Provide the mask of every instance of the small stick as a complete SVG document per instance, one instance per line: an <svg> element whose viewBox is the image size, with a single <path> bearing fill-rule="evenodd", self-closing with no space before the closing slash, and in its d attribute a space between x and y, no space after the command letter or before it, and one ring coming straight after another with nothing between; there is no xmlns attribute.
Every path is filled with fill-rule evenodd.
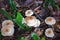
<svg viewBox="0 0 60 40"><path fill-rule="evenodd" d="M39 6L35 8L34 11L38 10L41 6Z"/></svg>

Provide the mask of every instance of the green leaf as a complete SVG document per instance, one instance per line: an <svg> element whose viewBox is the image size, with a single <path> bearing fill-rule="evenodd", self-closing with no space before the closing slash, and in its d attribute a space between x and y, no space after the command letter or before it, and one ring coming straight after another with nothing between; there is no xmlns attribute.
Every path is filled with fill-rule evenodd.
<svg viewBox="0 0 60 40"><path fill-rule="evenodd" d="M13 13L14 18L15 18L17 13L16 12L16 2L15 4L14 0L9 0L9 4L11 9Z"/></svg>
<svg viewBox="0 0 60 40"><path fill-rule="evenodd" d="M35 33L31 33L33 34L31 35L34 40L40 40L39 35L38 37Z"/></svg>
<svg viewBox="0 0 60 40"><path fill-rule="evenodd" d="M14 21L21 29L25 30L30 31L30 28L27 26L23 24L17 20L14 20Z"/></svg>
<svg viewBox="0 0 60 40"><path fill-rule="evenodd" d="M20 28L25 30L25 26L20 22L18 20L14 20L14 21Z"/></svg>
<svg viewBox="0 0 60 40"><path fill-rule="evenodd" d="M21 40L25 40L25 38L23 37L21 37Z"/></svg>
<svg viewBox="0 0 60 40"><path fill-rule="evenodd" d="M9 15L7 11L0 9L0 13L1 13L8 19L12 20L11 16Z"/></svg>
<svg viewBox="0 0 60 40"><path fill-rule="evenodd" d="M23 24L22 25L23 15L22 17L21 13L17 12L17 16L15 20L14 21L20 28L25 30L30 31L30 28L27 26Z"/></svg>
<svg viewBox="0 0 60 40"><path fill-rule="evenodd" d="M23 17L20 12L17 12L17 15L16 20L22 23Z"/></svg>
<svg viewBox="0 0 60 40"><path fill-rule="evenodd" d="M41 40L45 40L45 36L44 38L43 36Z"/></svg>

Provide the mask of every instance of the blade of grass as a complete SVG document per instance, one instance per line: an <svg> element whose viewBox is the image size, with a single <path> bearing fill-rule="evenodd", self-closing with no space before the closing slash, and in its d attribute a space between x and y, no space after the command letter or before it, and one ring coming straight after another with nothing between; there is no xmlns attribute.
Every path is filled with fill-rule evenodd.
<svg viewBox="0 0 60 40"><path fill-rule="evenodd" d="M13 13L14 18L15 18L17 13L16 12L16 2L15 4L14 0L9 0L9 4L11 9Z"/></svg>
<svg viewBox="0 0 60 40"><path fill-rule="evenodd" d="M34 40L40 40L40 39L35 33L31 33L33 34L31 35Z"/></svg>
<svg viewBox="0 0 60 40"><path fill-rule="evenodd" d="M7 11L0 9L0 13L1 13L8 19L12 20L12 18L8 13Z"/></svg>
<svg viewBox="0 0 60 40"><path fill-rule="evenodd" d="M16 10L16 2L15 4L14 0L9 0L9 2L11 10Z"/></svg>

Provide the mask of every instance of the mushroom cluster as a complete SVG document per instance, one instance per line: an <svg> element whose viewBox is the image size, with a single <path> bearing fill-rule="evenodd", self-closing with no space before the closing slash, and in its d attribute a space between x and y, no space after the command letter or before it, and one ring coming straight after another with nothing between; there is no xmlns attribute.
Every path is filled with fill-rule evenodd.
<svg viewBox="0 0 60 40"><path fill-rule="evenodd" d="M42 35L44 30L42 30L36 27L39 27L41 23L40 20L38 20L34 15L33 17L34 12L32 10L28 10L25 12L25 16L27 16L23 19L23 23L24 23L30 27L35 27L35 28L34 32L38 35L41 36ZM53 17L46 17L45 22L46 24L51 26L55 24L56 22L55 18ZM54 37L54 33L52 28L49 28L45 30L45 35L48 37Z"/></svg>
<svg viewBox="0 0 60 40"><path fill-rule="evenodd" d="M24 19L24 24L25 22L28 26L32 27L30 26L36 27L40 25L40 21L33 16L29 16Z"/></svg>
<svg viewBox="0 0 60 40"><path fill-rule="evenodd" d="M1 32L3 36L13 36L14 32L14 23L10 20L6 20L2 22L2 25Z"/></svg>
<svg viewBox="0 0 60 40"><path fill-rule="evenodd" d="M0 0L0 30L1 28L0 33L0 40L35 40L33 39L38 40L59 40L60 34L59 36L60 32L60 6L59 8L60 4L59 0Z"/></svg>
<svg viewBox="0 0 60 40"><path fill-rule="evenodd" d="M24 18L23 23L27 24L29 27L39 27L40 23L40 19L39 21L35 16L32 16L34 12L32 10L28 10L24 13L26 14L24 15L28 17Z"/></svg>

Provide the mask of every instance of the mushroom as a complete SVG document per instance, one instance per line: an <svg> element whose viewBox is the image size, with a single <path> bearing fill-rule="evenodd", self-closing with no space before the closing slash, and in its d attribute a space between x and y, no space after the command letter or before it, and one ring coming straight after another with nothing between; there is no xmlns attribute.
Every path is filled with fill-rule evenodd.
<svg viewBox="0 0 60 40"><path fill-rule="evenodd" d="M12 27L2 27L1 30L2 35L5 36L13 36L14 32L14 28Z"/></svg>
<svg viewBox="0 0 60 40"><path fill-rule="evenodd" d="M54 33L52 28L49 28L45 30L45 35L48 37L54 37Z"/></svg>
<svg viewBox="0 0 60 40"><path fill-rule="evenodd" d="M41 36L42 35L44 30L39 28L35 28L34 32L39 36Z"/></svg>
<svg viewBox="0 0 60 40"><path fill-rule="evenodd" d="M49 25L54 25L56 22L55 18L51 17L47 17L45 20L45 23Z"/></svg>
<svg viewBox="0 0 60 40"><path fill-rule="evenodd" d="M29 16L25 18L24 21L27 25L31 27L31 26L36 27L40 25L40 21L38 20L33 16Z"/></svg>
<svg viewBox="0 0 60 40"><path fill-rule="evenodd" d="M40 24L40 22L37 18L37 22L35 26L34 24L34 27L38 27Z"/></svg>
<svg viewBox="0 0 60 40"><path fill-rule="evenodd" d="M25 12L25 16L29 16L33 15L33 11L32 10L28 10Z"/></svg>
<svg viewBox="0 0 60 40"><path fill-rule="evenodd" d="M8 27L6 26L10 27L14 27L14 23L10 20L6 20L2 22L2 27L6 27L4 26Z"/></svg>

